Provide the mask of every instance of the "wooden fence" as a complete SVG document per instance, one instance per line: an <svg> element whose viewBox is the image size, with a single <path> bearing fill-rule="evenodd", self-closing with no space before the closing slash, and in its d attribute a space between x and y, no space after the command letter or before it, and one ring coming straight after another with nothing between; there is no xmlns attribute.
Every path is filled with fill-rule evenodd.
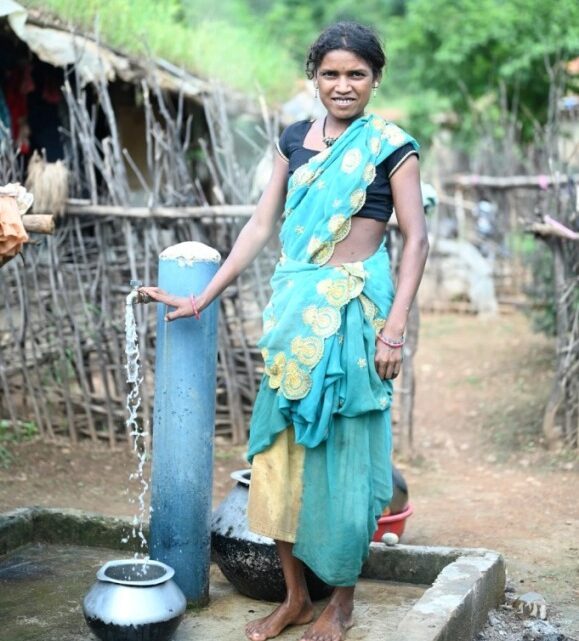
<svg viewBox="0 0 579 641"><path fill-rule="evenodd" d="M167 246L187 240L203 240L226 255L247 216L235 215L237 208L231 207L229 215L179 218L140 218L70 214L59 221L54 237L40 238L34 246L27 246L24 261L17 257L0 271L0 416L9 418L16 428L25 420L34 420L41 435L48 438L67 434L73 442L83 437L108 441L111 446L128 439L125 431L124 310L130 279L139 279L146 283L155 283L157 256ZM261 326L260 312L268 297L268 280L278 253L276 246L268 247L247 272L222 295L219 334L216 432L241 443L245 440L248 420L261 372L261 358L255 345ZM155 305L136 307L143 376L143 420L150 422L153 384Z"/></svg>
<svg viewBox="0 0 579 641"><path fill-rule="evenodd" d="M27 245L23 261L19 256L0 269L0 418L8 418L17 430L26 420L35 422L42 438L68 437L73 443L83 438L107 442L112 448L129 441L125 425L126 413L124 310L131 278L155 284L158 254L167 246L188 240L198 240L218 249L225 258L252 208L243 206L188 208L184 217L176 210L159 211L153 216L128 208L123 216L103 208L75 206L58 222L54 237L36 237L34 244ZM246 442L249 419L263 369L261 356L256 346L261 330L261 312L270 296L269 279L280 250L274 239L241 277L221 295L219 323L216 432L238 444ZM136 314L142 365L142 418L145 426L151 425L156 311L155 305L137 305ZM417 316L410 327L404 377L400 380L397 422L399 449L407 452L411 446L413 393L412 356L418 337ZM393 263L397 260L396 244L393 240Z"/></svg>

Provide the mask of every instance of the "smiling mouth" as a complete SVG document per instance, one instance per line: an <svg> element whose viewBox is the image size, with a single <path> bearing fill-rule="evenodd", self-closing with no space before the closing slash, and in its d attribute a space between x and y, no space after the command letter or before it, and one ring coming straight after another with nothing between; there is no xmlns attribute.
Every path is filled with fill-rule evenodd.
<svg viewBox="0 0 579 641"><path fill-rule="evenodd" d="M347 106L355 102L355 98L332 98L332 101L339 105L343 106Z"/></svg>

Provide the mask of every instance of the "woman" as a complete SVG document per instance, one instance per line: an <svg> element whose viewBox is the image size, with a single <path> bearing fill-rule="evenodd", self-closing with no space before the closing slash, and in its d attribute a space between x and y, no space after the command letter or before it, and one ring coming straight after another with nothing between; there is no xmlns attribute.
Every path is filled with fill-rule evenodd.
<svg viewBox="0 0 579 641"><path fill-rule="evenodd" d="M272 175L254 213L241 232L227 260L197 299L174 297L154 288L142 289L154 299L176 308L165 317L172 320L201 312L245 269L269 240L283 212L282 254L272 279L273 295L264 312L264 334L260 342L266 368L251 420L248 458L253 462L248 512L249 529L275 539L287 587L287 599L267 617L248 623L245 634L253 641L275 637L289 625L310 623L314 614L304 578L304 563L335 589L327 607L301 638L305 641L340 641L352 623L354 587L376 526L376 518L391 500L390 425L391 382L400 372L406 320L423 272L428 246L420 189L417 143L400 128L364 111L381 79L386 57L373 31L354 23L339 23L326 29L310 49L306 69L328 114L321 120L291 124L281 135ZM385 227L394 205L404 243L395 295L384 241Z"/></svg>

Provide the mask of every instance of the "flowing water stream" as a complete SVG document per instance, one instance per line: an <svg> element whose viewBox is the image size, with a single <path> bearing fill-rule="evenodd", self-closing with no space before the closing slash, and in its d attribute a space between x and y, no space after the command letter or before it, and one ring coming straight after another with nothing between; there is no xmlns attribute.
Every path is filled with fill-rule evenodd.
<svg viewBox="0 0 579 641"><path fill-rule="evenodd" d="M146 508L145 498L149 487L149 483L144 474L144 469L148 456L148 434L143 426L139 423L138 412L141 404L140 387L142 380L140 373L140 356L137 329L134 310L134 305L137 300L138 294L135 288L126 298L125 319L125 332L126 342L125 346L127 381L129 388L126 407L128 414L126 421L127 431L132 441L134 450L138 458L137 470L130 475L129 479L138 483L139 493L137 497L137 511L132 520L132 538L140 541L140 547L144 554L148 547L144 531L145 520L149 514ZM123 538L123 543L127 543L130 537ZM136 558L139 553L135 553Z"/></svg>

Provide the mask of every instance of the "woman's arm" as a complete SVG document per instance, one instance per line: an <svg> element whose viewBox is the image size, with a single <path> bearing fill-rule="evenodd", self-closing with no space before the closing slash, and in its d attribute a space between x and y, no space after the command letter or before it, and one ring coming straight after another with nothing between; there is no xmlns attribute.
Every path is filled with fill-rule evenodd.
<svg viewBox="0 0 579 641"><path fill-rule="evenodd" d="M283 211L287 188L288 164L279 154L275 154L272 175L257 205L254 213L242 229L228 257L202 293L195 297L198 311L202 311L249 265L268 242L275 230L275 226ZM176 308L167 314L165 319L170 321L179 318L193 316L192 301L187 297L173 296L156 287L144 287L139 290L154 300Z"/></svg>
<svg viewBox="0 0 579 641"><path fill-rule="evenodd" d="M398 341L404 333L408 318L409 311L421 280L429 248L427 231L420 187L419 164L416 156L410 156L390 178L397 221L404 240L399 268L396 292L390 312L381 334L388 339ZM381 378L394 378L398 375L402 360L402 349L388 347L378 340L375 361L377 371Z"/></svg>

